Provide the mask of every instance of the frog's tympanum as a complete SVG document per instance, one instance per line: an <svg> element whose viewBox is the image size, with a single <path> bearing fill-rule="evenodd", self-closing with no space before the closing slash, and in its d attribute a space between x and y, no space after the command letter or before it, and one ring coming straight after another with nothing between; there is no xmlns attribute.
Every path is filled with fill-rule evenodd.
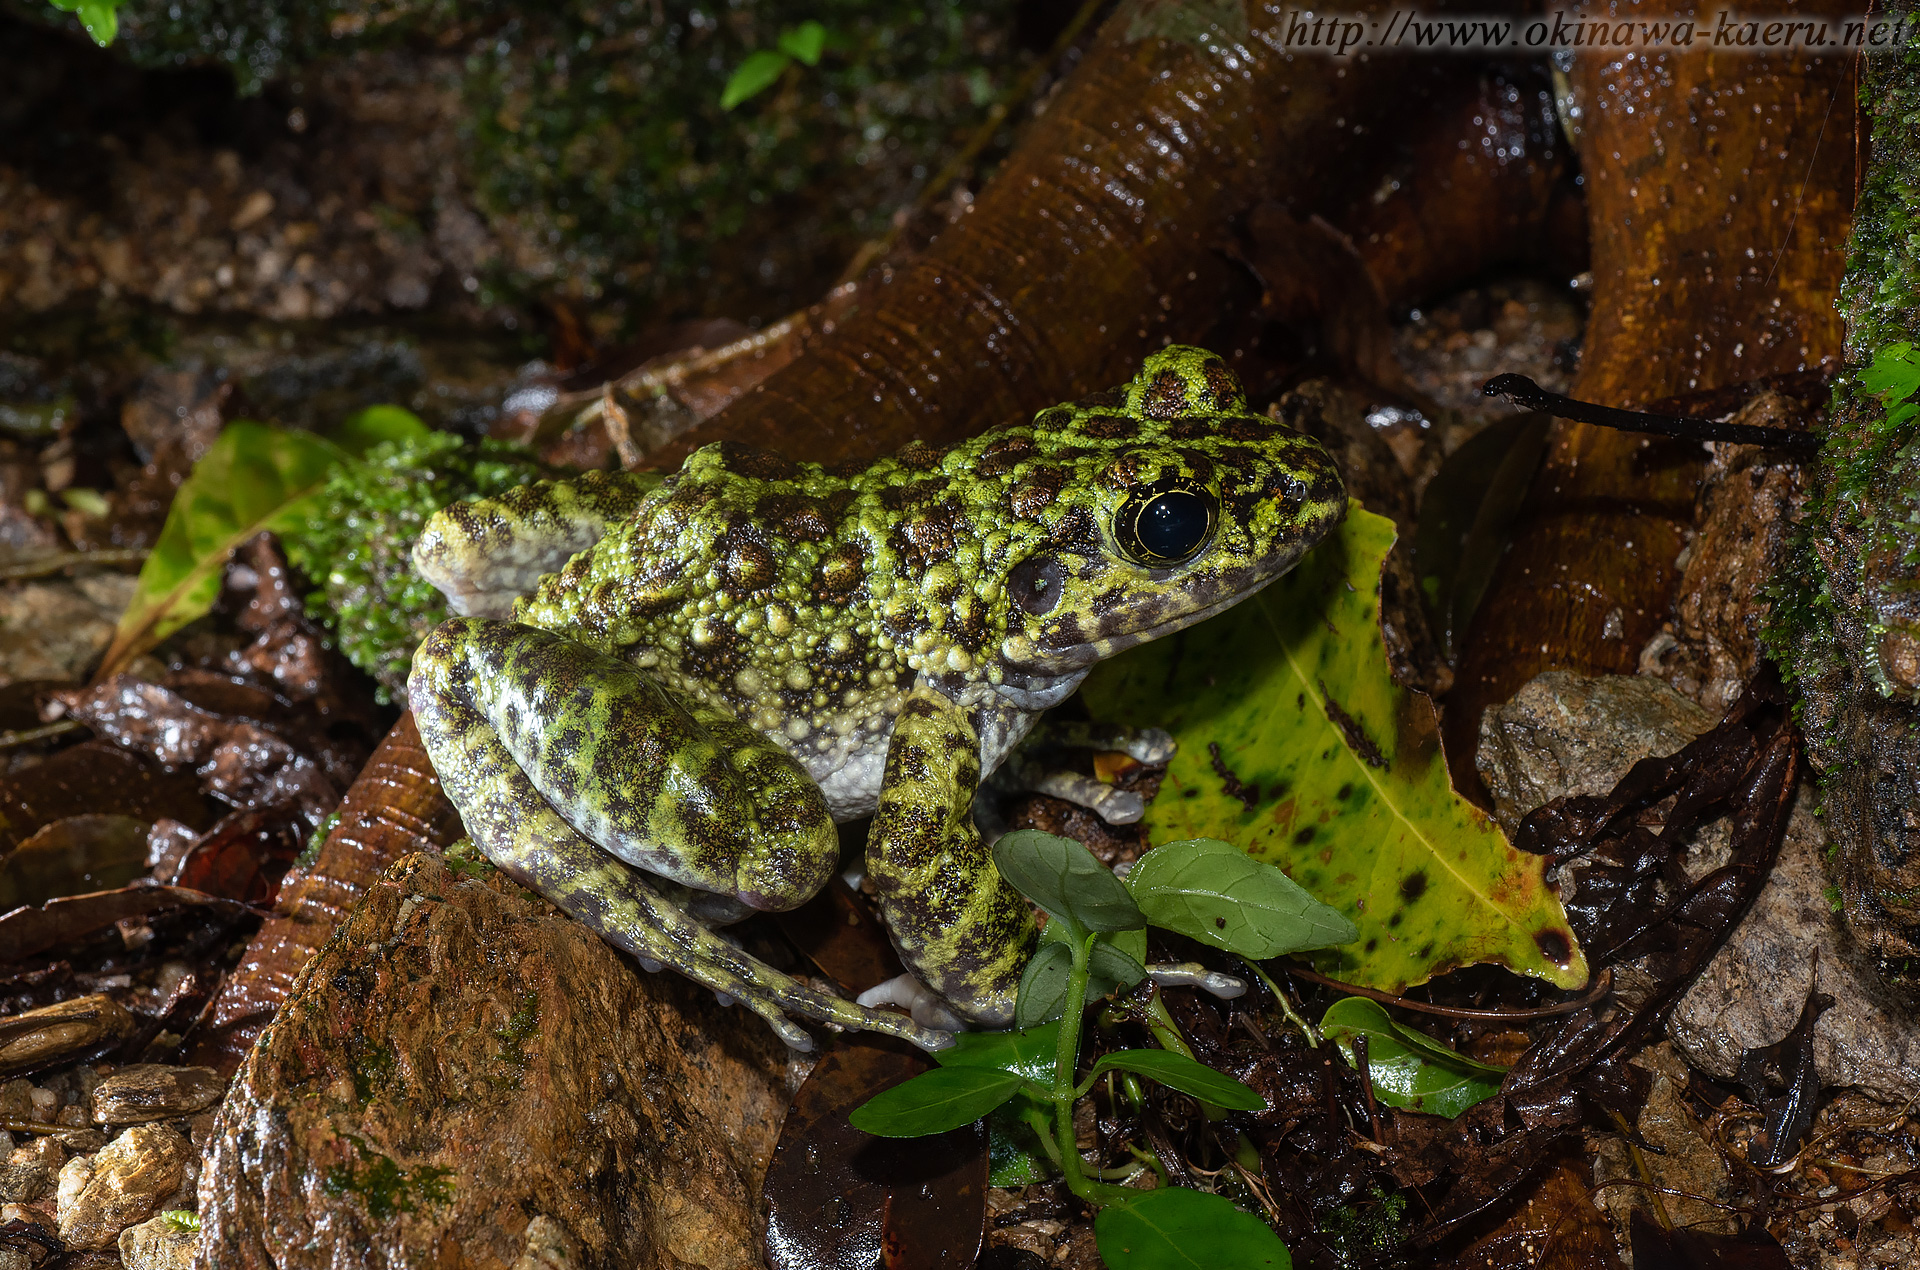
<svg viewBox="0 0 1920 1270"><path fill-rule="evenodd" d="M712 928L754 910L788 910L812 896L838 867L837 823L872 815L865 867L904 965L964 1019L988 1027L1010 1024L1019 976L1035 940L1029 906L1000 877L972 819L974 792L1043 711L1069 696L1095 662L1223 611L1284 573L1345 514L1346 496L1333 462L1317 443L1248 411L1239 383L1214 354L1175 346L1152 355L1130 384L941 449L915 443L862 469L834 470L723 442L697 451L668 479L591 474L441 511L416 545L415 564L464 613L435 629L414 656L409 695L428 752L475 843L500 867L653 968L666 964L759 1012L794 1046L809 1042L787 1014L943 1045L947 1034L816 991L742 952Z"/></svg>

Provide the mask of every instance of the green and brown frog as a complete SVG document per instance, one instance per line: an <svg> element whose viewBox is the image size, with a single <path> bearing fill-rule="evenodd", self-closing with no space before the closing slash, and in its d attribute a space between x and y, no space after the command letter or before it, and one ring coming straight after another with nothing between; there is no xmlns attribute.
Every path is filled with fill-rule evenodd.
<svg viewBox="0 0 1920 1270"><path fill-rule="evenodd" d="M447 593L456 612L415 653L409 690L425 745L474 842L500 867L651 967L669 966L760 1013L795 1047L810 1043L790 1015L943 1045L946 1033L817 991L746 954L713 929L753 911L792 909L820 890L839 865L836 823L872 816L865 866L902 963L967 1022L1005 1027L1035 932L1028 904L1001 879L973 821L974 792L1045 711L1070 695L1096 662L1230 608L1285 572L1342 518L1348 502L1337 468L1319 444L1248 410L1240 385L1217 355L1178 345L1151 355L1129 384L940 449L917 443L861 469L835 470L724 442L697 451L669 478L591 474L441 511L415 547L416 568Z"/></svg>

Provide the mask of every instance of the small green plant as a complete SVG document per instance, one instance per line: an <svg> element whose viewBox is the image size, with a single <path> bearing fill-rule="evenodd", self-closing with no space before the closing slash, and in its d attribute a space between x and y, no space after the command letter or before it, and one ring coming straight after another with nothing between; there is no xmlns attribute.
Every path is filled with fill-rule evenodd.
<svg viewBox="0 0 1920 1270"><path fill-rule="evenodd" d="M1077 1196L1100 1209L1094 1226L1100 1254L1110 1270L1151 1270L1198 1265L1286 1268L1292 1263L1285 1247L1266 1223L1218 1195L1167 1185L1151 1191L1113 1185L1090 1173L1074 1144L1073 1105L1110 1072L1155 1080L1214 1108L1255 1112L1267 1105L1251 1088L1173 1048L1118 1051L1101 1056L1077 1082L1080 1034L1087 1005L1107 992L1145 979L1145 928L1151 924L1254 959L1351 941L1358 932L1343 915L1304 892L1278 869L1252 860L1227 843L1206 839L1164 844L1143 857L1123 884L1078 842L1034 831L1005 834L994 847L994 860L1007 880L1049 915L1042 944L1023 976L1016 1008L1018 1032L961 1034L934 1070L877 1095L851 1114L852 1125L877 1136L910 1137L939 1133L970 1123L1018 1099L1018 1115ZM1154 1031L1166 1043L1184 1048L1169 1019Z"/></svg>
<svg viewBox="0 0 1920 1270"><path fill-rule="evenodd" d="M198 1214L190 1210L180 1209L173 1209L162 1212L160 1216L169 1228L179 1233L198 1233L201 1229L201 1222Z"/></svg>
<svg viewBox="0 0 1920 1270"><path fill-rule="evenodd" d="M52 7L58 11L72 13L76 16L87 33L101 48L111 44L118 30L117 11L123 0L50 0Z"/></svg>
<svg viewBox="0 0 1920 1270"><path fill-rule="evenodd" d="M1332 1003L1319 1023L1322 1034L1336 1044L1357 1068L1354 1037L1366 1037L1368 1070L1374 1092L1379 1101L1409 1110L1452 1118L1497 1093L1506 1069L1465 1056L1413 1028L1397 1023L1380 1004L1362 997L1348 997Z"/></svg>
<svg viewBox="0 0 1920 1270"><path fill-rule="evenodd" d="M808 67L815 67L834 37L820 22L810 20L782 30L775 48L758 50L748 55L731 75L722 92L721 105L724 110L730 110L759 94L772 85L796 62Z"/></svg>

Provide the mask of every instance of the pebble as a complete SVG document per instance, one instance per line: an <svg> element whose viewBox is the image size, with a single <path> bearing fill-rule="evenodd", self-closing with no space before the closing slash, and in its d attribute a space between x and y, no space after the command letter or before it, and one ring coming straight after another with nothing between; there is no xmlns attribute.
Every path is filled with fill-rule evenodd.
<svg viewBox="0 0 1920 1270"><path fill-rule="evenodd" d="M128 1227L119 1235L118 1250L125 1270L190 1270L200 1238L199 1231L183 1230L162 1214Z"/></svg>
<svg viewBox="0 0 1920 1270"><path fill-rule="evenodd" d="M93 1091L92 1121L101 1124L132 1124L192 1115L217 1105L226 1088L226 1081L212 1068L140 1064L126 1067L101 1080Z"/></svg>
<svg viewBox="0 0 1920 1270"><path fill-rule="evenodd" d="M114 1246L123 1229L152 1217L179 1188L194 1153L189 1142L176 1131L163 1125L138 1125L128 1129L92 1157L77 1157L64 1165L59 1176L56 1207L60 1236L70 1247L90 1252Z"/></svg>
<svg viewBox="0 0 1920 1270"><path fill-rule="evenodd" d="M24 1145L13 1148L4 1164L0 1164L0 1201L20 1204L31 1203L45 1196L54 1187L55 1179L66 1160L66 1152L58 1143L47 1137L35 1136Z"/></svg>

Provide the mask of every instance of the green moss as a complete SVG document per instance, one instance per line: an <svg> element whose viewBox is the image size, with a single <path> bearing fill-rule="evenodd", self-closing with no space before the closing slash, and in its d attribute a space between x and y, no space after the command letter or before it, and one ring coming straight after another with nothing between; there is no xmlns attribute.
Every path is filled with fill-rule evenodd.
<svg viewBox="0 0 1920 1270"><path fill-rule="evenodd" d="M1847 320L1847 354L1852 368L1834 387L1828 431L1807 509L1784 566L1768 592L1772 607L1762 643L1788 679L1799 684L1806 700L1798 712L1819 764L1830 772L1847 762L1845 742L1832 725L1846 695L1865 689L1886 697L1903 690L1890 679L1881 654L1888 633L1920 637L1907 618L1905 594L1920 556L1920 388L1920 358L1912 346L1920 337L1920 50L1863 62L1862 100L1872 120L1872 158L1853 222L1840 306Z"/></svg>
<svg viewBox="0 0 1920 1270"><path fill-rule="evenodd" d="M1376 1184L1371 1189L1371 1201L1337 1209L1322 1227L1340 1263L1344 1265L1369 1265L1377 1261L1377 1254L1390 1251L1400 1246L1406 1238L1406 1198L1399 1194L1389 1194Z"/></svg>
<svg viewBox="0 0 1920 1270"><path fill-rule="evenodd" d="M201 1229L200 1217L192 1210L174 1209L162 1212L160 1216L170 1229L182 1233L198 1233Z"/></svg>
<svg viewBox="0 0 1920 1270"><path fill-rule="evenodd" d="M343 466L327 484L300 532L283 535L289 559L320 586L308 599L308 611L332 624L340 651L379 681L383 697L402 694L413 648L447 613L441 593L411 572L410 550L429 515L454 501L495 495L545 475L546 471L517 448L486 440L474 445L450 434L438 433L416 441L386 442L370 450L362 462Z"/></svg>
<svg viewBox="0 0 1920 1270"><path fill-rule="evenodd" d="M375 1151L359 1136L347 1133L346 1138L353 1146L358 1158L356 1163L330 1166L323 1176L323 1190L330 1196L356 1195L363 1201L370 1217L379 1221L420 1211L423 1207L443 1205L453 1200L452 1168L440 1166L421 1166L404 1170L390 1157Z"/></svg>
<svg viewBox="0 0 1920 1270"><path fill-rule="evenodd" d="M497 0L126 0L117 48L148 67L214 63L229 67L242 92L258 92L268 80L290 81L319 60L379 47L433 48L457 54L454 63L423 61L463 102L455 172L502 236L521 244L484 275L482 300L526 298L559 290L584 299L611 294L716 312L713 281L729 292L773 289L786 304L807 301L955 149L1023 68L1010 36L1015 0L706 0L565 0L536 6ZM753 52L775 48L781 32L810 20L830 34L817 66L791 65L769 89L730 112L720 108L728 78ZM395 213L390 232L426 233L413 217Z"/></svg>
<svg viewBox="0 0 1920 1270"><path fill-rule="evenodd" d="M305 847L294 863L297 868L311 868L317 861L321 850L325 842L340 822L340 813L336 810L323 819L310 835Z"/></svg>
<svg viewBox="0 0 1920 1270"><path fill-rule="evenodd" d="M470 838L462 837L444 852L442 858L445 865L457 875L483 881L499 870L479 850Z"/></svg>
<svg viewBox="0 0 1920 1270"><path fill-rule="evenodd" d="M370 1045L357 1035L348 1045L356 1096L361 1104L366 1104L384 1087L393 1081L397 1072L397 1059L389 1045Z"/></svg>
<svg viewBox="0 0 1920 1270"><path fill-rule="evenodd" d="M538 999L533 993L527 993L522 998L521 1003L504 1028L496 1029L493 1034L501 1043L501 1049L496 1055L497 1059L512 1066L517 1070L523 1070L528 1062L524 1049L525 1044L536 1032L538 1025Z"/></svg>

